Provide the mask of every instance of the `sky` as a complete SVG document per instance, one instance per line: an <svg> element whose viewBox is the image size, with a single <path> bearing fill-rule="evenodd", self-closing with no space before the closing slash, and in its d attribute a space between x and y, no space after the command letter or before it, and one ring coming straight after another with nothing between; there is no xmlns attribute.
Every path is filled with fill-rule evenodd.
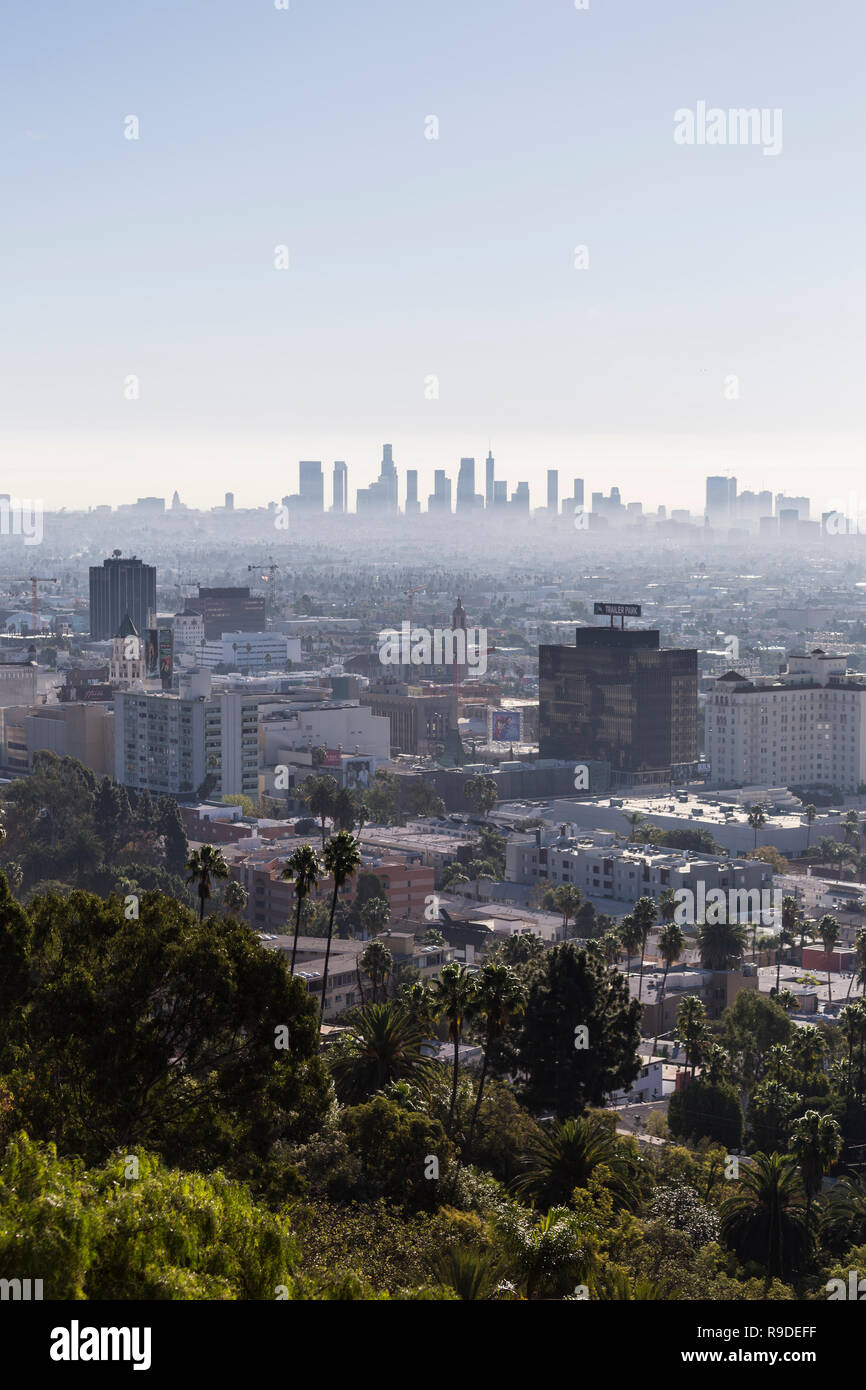
<svg viewBox="0 0 866 1390"><path fill-rule="evenodd" d="M812 495L813 513L857 492L864 454L864 7L856 0L728 0L720 6L687 0L520 0L288 0L288 11L267 0L93 0L83 5L7 0L0 23L0 450L2 491L72 508L179 491L184 503L257 505L296 491L298 459L346 460L351 498L377 475L383 442L391 442L401 482L416 467L425 498L436 467L456 475L460 456L496 455L498 477L530 481L534 505L543 505L546 468L585 478L587 493L619 486L625 499L702 509L706 473L733 473L740 487ZM698 107L781 110L782 151L767 155L760 144L677 144L675 113Z"/></svg>

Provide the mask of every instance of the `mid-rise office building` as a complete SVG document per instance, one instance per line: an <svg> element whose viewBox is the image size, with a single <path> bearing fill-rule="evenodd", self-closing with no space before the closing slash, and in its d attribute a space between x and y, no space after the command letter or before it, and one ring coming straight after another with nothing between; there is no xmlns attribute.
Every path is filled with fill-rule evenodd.
<svg viewBox="0 0 866 1390"><path fill-rule="evenodd" d="M342 514L347 511L348 503L347 467L344 461L335 461L333 467L333 493L332 512Z"/></svg>
<svg viewBox="0 0 866 1390"><path fill-rule="evenodd" d="M321 461L299 461L299 492L295 502L297 509L302 511L320 513L324 512L324 478Z"/></svg>
<svg viewBox="0 0 866 1390"><path fill-rule="evenodd" d="M444 513L451 514L452 508L452 485L444 470L439 469L434 472L434 492L428 496L428 513Z"/></svg>
<svg viewBox="0 0 866 1390"><path fill-rule="evenodd" d="M418 496L418 474L417 470L407 470L406 479L406 492L405 513L408 515L414 515L420 513L420 504Z"/></svg>
<svg viewBox="0 0 866 1390"><path fill-rule="evenodd" d="M470 512L483 505L483 497L475 492L475 459L467 457L460 460L456 499L456 513Z"/></svg>
<svg viewBox="0 0 866 1390"><path fill-rule="evenodd" d="M185 606L185 614L199 614L204 623L204 637L208 640L215 640L221 637L223 632L233 631L264 632L266 624L266 603L264 595L252 595L248 586L211 588L199 586L198 597L188 599Z"/></svg>
<svg viewBox="0 0 866 1390"><path fill-rule="evenodd" d="M89 567L90 618L90 636L95 641L113 639L127 614L140 634L153 625L156 609L156 569L133 556L124 559L117 551L100 566Z"/></svg>
<svg viewBox="0 0 866 1390"><path fill-rule="evenodd" d="M575 645L542 645L539 650L539 749L541 757L603 760L625 780L664 780L697 762L697 650L660 648L659 632L596 627L577 627Z"/></svg>
<svg viewBox="0 0 866 1390"><path fill-rule="evenodd" d="M735 519L736 510L737 488L736 479L723 476L709 476L706 480L706 500L705 515L707 524L714 529L726 529L732 525Z"/></svg>
<svg viewBox="0 0 866 1390"><path fill-rule="evenodd" d="M559 504L559 483L558 470L550 468L547 472L547 510L549 515L553 517L558 516Z"/></svg>
<svg viewBox="0 0 866 1390"><path fill-rule="evenodd" d="M847 658L815 650L807 655L790 654L786 670L774 679L749 680L741 671L729 671L715 681L706 705L706 749L712 786L825 786L856 794L866 781L866 680L846 674Z"/></svg>

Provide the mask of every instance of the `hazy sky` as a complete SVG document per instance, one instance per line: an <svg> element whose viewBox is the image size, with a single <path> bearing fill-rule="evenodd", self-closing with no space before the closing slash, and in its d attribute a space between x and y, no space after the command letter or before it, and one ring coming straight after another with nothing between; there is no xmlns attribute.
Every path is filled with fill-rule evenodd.
<svg viewBox="0 0 866 1390"><path fill-rule="evenodd" d="M268 0L86 0L83 5L6 0L0 46L2 357L0 364L0 490L71 506L179 491L189 504L213 504L230 488L242 506L296 491L298 459L347 460L351 496L376 475L382 441L391 441L400 475L417 466L425 498L436 466L455 474L462 453L482 460L491 442L500 477L529 479L539 506L547 466L646 503L702 507L704 474L732 470L741 485L810 493L816 508L857 488L862 471L864 375L864 26L862 0L656 0L590 0L587 12L564 0L291 0L287 13ZM674 111L707 106L782 109L783 151L766 156L760 146L675 144ZM124 381L138 376L140 399L124 399ZM279 245L289 246L289 270L273 266ZM138 117L139 140L125 139L126 117ZM574 269L578 245L588 247L589 268ZM429 115L439 119L439 139L424 138ZM739 399L726 399L725 378L738 378ZM439 399L425 399L425 382L437 377Z"/></svg>

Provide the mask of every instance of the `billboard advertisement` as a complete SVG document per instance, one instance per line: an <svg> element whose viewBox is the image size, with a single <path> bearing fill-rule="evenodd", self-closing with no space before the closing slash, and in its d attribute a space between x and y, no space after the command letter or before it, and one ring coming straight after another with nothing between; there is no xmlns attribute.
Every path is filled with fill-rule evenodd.
<svg viewBox="0 0 866 1390"><path fill-rule="evenodd" d="M144 647L145 673L147 677L156 677L159 673L159 631L155 628L146 628L145 633Z"/></svg>
<svg viewBox="0 0 866 1390"><path fill-rule="evenodd" d="M362 791L369 787L373 774L370 759L359 758L347 761L345 765L345 786L352 790Z"/></svg>
<svg viewBox="0 0 866 1390"><path fill-rule="evenodd" d="M519 743L521 739L521 712L517 710L510 711L491 710L489 716L489 742L496 742Z"/></svg>
<svg viewBox="0 0 866 1390"><path fill-rule="evenodd" d="M159 628L158 633L158 645L159 675L163 690L171 689L173 674L173 631L169 628Z"/></svg>

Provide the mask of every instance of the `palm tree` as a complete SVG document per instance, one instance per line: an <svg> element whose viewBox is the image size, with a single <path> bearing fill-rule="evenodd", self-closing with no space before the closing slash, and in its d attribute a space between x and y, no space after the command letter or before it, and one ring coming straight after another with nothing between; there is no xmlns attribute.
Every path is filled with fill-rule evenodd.
<svg viewBox="0 0 866 1390"><path fill-rule="evenodd" d="M284 880L293 881L296 901L296 911L290 974L294 975L302 906L309 893L316 887L323 872L323 867L317 853L309 844L305 843L294 850L287 860L281 874Z"/></svg>
<svg viewBox="0 0 866 1390"><path fill-rule="evenodd" d="M551 1124L532 1140L528 1149L521 1157L522 1170L511 1185L516 1197L544 1210L568 1204L576 1187L585 1188L598 1168L605 1168L604 1184L619 1205L633 1212L639 1206L640 1196L634 1183L635 1167L633 1160L623 1151L615 1134L598 1117L579 1117Z"/></svg>
<svg viewBox="0 0 866 1390"><path fill-rule="evenodd" d="M475 976L469 973L463 964L455 961L444 966L433 988L433 1007L437 1017L445 1017L448 1022L448 1035L454 1049L452 1084L448 1126L450 1131L453 1127L457 1095L459 1068L459 1047L464 1022L468 1013L474 1011L478 995L478 985Z"/></svg>
<svg viewBox="0 0 866 1390"><path fill-rule="evenodd" d="M629 825L630 829L626 842L629 843L632 839L637 828L644 819L644 815L637 810L632 812L624 812L623 816Z"/></svg>
<svg viewBox="0 0 866 1390"><path fill-rule="evenodd" d="M211 880L228 878L228 866L221 852L209 844L205 844L200 849L192 852L185 866L188 871L187 884L195 883L200 905L200 922L203 922L205 900L211 896Z"/></svg>
<svg viewBox="0 0 866 1390"><path fill-rule="evenodd" d="M627 955L627 974L630 974L630 965L632 957L639 953L643 939L641 929L635 920L633 914L629 913L624 916L619 923L618 932L619 938Z"/></svg>
<svg viewBox="0 0 866 1390"><path fill-rule="evenodd" d="M391 952L384 943L378 940L373 940L365 948L359 959L360 969L370 978L373 988L373 1003L377 1003L380 984L384 991L387 979L393 968L393 957Z"/></svg>
<svg viewBox="0 0 866 1390"><path fill-rule="evenodd" d="M653 1045L653 1055L656 1050L663 1017L667 976L671 967L682 955L685 943L684 935L680 926L673 922L668 922L663 926L659 939L659 953L664 963L663 978L658 1002L657 1017L657 1030Z"/></svg>
<svg viewBox="0 0 866 1390"><path fill-rule="evenodd" d="M817 815L817 809L814 804L809 804L804 808L804 813L807 824L807 840L806 851L808 855L810 843L812 825Z"/></svg>
<svg viewBox="0 0 866 1390"><path fill-rule="evenodd" d="M698 940L703 968L715 971L723 971L738 967L744 954L746 939L746 930L741 924L734 922L720 922L701 924L698 934Z"/></svg>
<svg viewBox="0 0 866 1390"><path fill-rule="evenodd" d="M832 1003L831 958L833 952L839 940L839 925L836 919L830 914L825 914L818 924L818 932L823 944L827 969L828 991L828 1004Z"/></svg>
<svg viewBox="0 0 866 1390"><path fill-rule="evenodd" d="M233 879L229 879L223 894L223 904L234 913L242 912L246 906L248 895L246 890L241 883Z"/></svg>
<svg viewBox="0 0 866 1390"><path fill-rule="evenodd" d="M485 1022L482 1068L465 1151L470 1153L477 1119L481 1105L492 1046L503 1034L511 1019L523 1012L526 998L526 990L515 971L510 966L489 960L483 967L478 978L478 996L474 1010Z"/></svg>
<svg viewBox="0 0 866 1390"><path fill-rule="evenodd" d="M797 900L791 895L786 895L782 898L781 911L781 919L777 957L776 996L779 996L780 984L781 954L783 948L794 944L798 909Z"/></svg>
<svg viewBox="0 0 866 1390"><path fill-rule="evenodd" d="M794 1123L788 1146L798 1163L806 1197L806 1225L810 1225L812 1204L815 1197L820 1191L823 1178L840 1153L843 1145L842 1133L837 1121L830 1116L809 1109L803 1116Z"/></svg>
<svg viewBox="0 0 866 1390"><path fill-rule="evenodd" d="M338 1097L343 1104L352 1105L364 1102L393 1082L406 1081L426 1091L432 1076L435 1063L421 1051L426 1033L399 1002L393 1001L367 1004L354 1012L348 1030L326 1054L327 1064L333 1075Z"/></svg>
<svg viewBox="0 0 866 1390"><path fill-rule="evenodd" d="M602 936L599 943L606 965L611 966L615 964L622 948L622 944L620 939L615 930L608 930Z"/></svg>
<svg viewBox="0 0 866 1390"><path fill-rule="evenodd" d="M790 1050L801 1066L801 1073L800 1089L803 1096L808 1095L809 1078L817 1071L822 1062L825 1051L825 1045L819 1029L812 1024L797 1029L791 1037Z"/></svg>
<svg viewBox="0 0 866 1390"><path fill-rule="evenodd" d="M733 1194L726 1199L721 1208L721 1235L743 1263L757 1261L765 1266L767 1289L774 1275L784 1278L802 1264L809 1247L809 1233L806 1219L803 1188L796 1162L792 1155L758 1153L754 1155L749 1166L742 1172Z"/></svg>
<svg viewBox="0 0 866 1390"><path fill-rule="evenodd" d="M706 1011L703 1003L696 995L686 995L681 1001L677 1016L676 1033L685 1046L685 1064L686 1069L691 1065L693 1080L702 1045L706 1039Z"/></svg>
<svg viewBox="0 0 866 1390"><path fill-rule="evenodd" d="M489 1299L493 1294L496 1282L496 1260L488 1253L466 1245L446 1248L436 1259L434 1269L440 1283L453 1290L461 1301L481 1301Z"/></svg>
<svg viewBox="0 0 866 1390"><path fill-rule="evenodd" d="M633 911L633 916L641 934L640 972L638 1000L640 1001L642 996L643 970L647 940L650 930L657 920L658 910L656 903L651 897L643 896L636 902Z"/></svg>
<svg viewBox="0 0 866 1390"><path fill-rule="evenodd" d="M767 814L760 805L756 805L750 808L747 818L749 826L754 830L754 850L757 850L757 844L758 832L767 822Z"/></svg>
<svg viewBox="0 0 866 1390"><path fill-rule="evenodd" d="M843 829L844 839L847 844L859 839L858 832L858 814L856 810L852 809L846 813L843 824Z"/></svg>
<svg viewBox="0 0 866 1390"><path fill-rule="evenodd" d="M582 895L577 888L569 884L562 884L554 890L554 899L557 909L562 913L563 921L563 930L566 937L569 918L575 916L582 903Z"/></svg>
<svg viewBox="0 0 866 1390"><path fill-rule="evenodd" d="M855 968L851 973L848 992L846 998L850 997L851 989L856 978L866 991L866 927L861 927L856 934L854 943L855 959Z"/></svg>
<svg viewBox="0 0 866 1390"><path fill-rule="evenodd" d="M677 896L675 890L671 888L666 888L659 894L658 903L660 915L662 922L666 923L674 921L677 907Z"/></svg>
<svg viewBox="0 0 866 1390"><path fill-rule="evenodd" d="M323 850L326 842L326 819L333 814L338 788L336 780L330 776L306 778L302 788L301 794L312 815L320 820Z"/></svg>
<svg viewBox="0 0 866 1390"><path fill-rule="evenodd" d="M339 831L330 838L325 846L322 858L326 872L332 877L334 884L330 910L327 944L323 975L321 1004L319 1025L321 1030L323 1020L329 968L329 964L338 894L347 881L360 867L362 862L360 842L348 831Z"/></svg>
<svg viewBox="0 0 866 1390"><path fill-rule="evenodd" d="M822 1244L826 1240L829 1245L839 1251L866 1243L866 1174L843 1177L830 1193L826 1208L822 1214L821 1226Z"/></svg>

